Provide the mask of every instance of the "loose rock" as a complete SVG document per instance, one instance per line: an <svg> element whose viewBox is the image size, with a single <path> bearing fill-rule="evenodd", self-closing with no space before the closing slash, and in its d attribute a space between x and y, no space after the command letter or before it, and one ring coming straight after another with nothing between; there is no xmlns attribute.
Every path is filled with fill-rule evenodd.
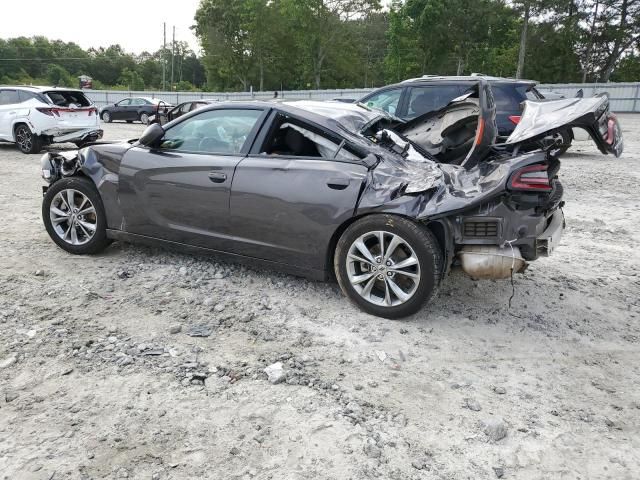
<svg viewBox="0 0 640 480"><path fill-rule="evenodd" d="M464 400L463 407L473 411L480 411L482 410L481 406L477 400L470 398L465 398Z"/></svg>
<svg viewBox="0 0 640 480"><path fill-rule="evenodd" d="M7 357L1 361L0 362L0 369L2 369L7 368L17 362L17 357L14 355L10 355L12 356Z"/></svg>
<svg viewBox="0 0 640 480"><path fill-rule="evenodd" d="M507 426L503 419L496 417L492 417L487 419L482 422L482 429L485 434L490 442L497 442L501 440L507 436Z"/></svg>
<svg viewBox="0 0 640 480"><path fill-rule="evenodd" d="M286 377L283 366L282 362L277 362L271 365L270 365L263 370L268 376L268 381L273 384L277 384L283 382Z"/></svg>

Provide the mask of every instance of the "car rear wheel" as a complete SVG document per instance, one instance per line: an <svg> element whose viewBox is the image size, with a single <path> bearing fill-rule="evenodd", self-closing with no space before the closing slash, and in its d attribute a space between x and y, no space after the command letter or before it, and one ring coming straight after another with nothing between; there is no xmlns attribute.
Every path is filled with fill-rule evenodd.
<svg viewBox="0 0 640 480"><path fill-rule="evenodd" d="M42 142L39 136L35 135L26 124L20 124L15 127L15 141L20 151L26 154L35 154L40 152L42 148Z"/></svg>
<svg viewBox="0 0 640 480"><path fill-rule="evenodd" d="M147 125L149 124L149 116L147 113L143 112L139 115L139 119L142 124Z"/></svg>
<svg viewBox="0 0 640 480"><path fill-rule="evenodd" d="M357 221L346 229L338 242L334 259L334 268L339 285L347 297L366 312L378 316L392 319L401 318L415 313L433 297L439 284L442 270L442 253L437 241L432 232L425 227L402 217L390 215L372 215Z"/></svg>
<svg viewBox="0 0 640 480"><path fill-rule="evenodd" d="M111 123L112 119L112 118L109 111L106 111L102 113L102 120L106 123Z"/></svg>
<svg viewBox="0 0 640 480"><path fill-rule="evenodd" d="M570 148L573 138L572 134L570 130L562 130L555 132L552 136L552 141L557 145L550 150L550 154L555 157L558 157L564 154Z"/></svg>
<svg viewBox="0 0 640 480"><path fill-rule="evenodd" d="M89 179L82 177L69 177L56 182L48 189L43 200L42 211L43 221L49 235L56 244L66 251L75 254L91 254L100 252L111 242L106 236L106 218L103 205L99 194L95 186Z"/></svg>

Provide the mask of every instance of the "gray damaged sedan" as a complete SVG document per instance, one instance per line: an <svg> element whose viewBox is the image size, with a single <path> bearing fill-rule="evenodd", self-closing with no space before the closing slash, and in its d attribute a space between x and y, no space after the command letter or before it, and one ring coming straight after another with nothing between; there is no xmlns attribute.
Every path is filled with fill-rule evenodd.
<svg viewBox="0 0 640 480"><path fill-rule="evenodd" d="M609 109L608 96L537 103L527 101L521 120L506 143L496 145L495 105L489 84L480 79L466 93L443 108L406 122L365 106L331 102L257 102L212 104L162 126L153 124L135 141L94 144L79 151L44 154L41 173L46 181L42 211L46 231L57 245L73 254L98 254L113 240L170 246L185 250L223 255L227 258L321 280L335 277L344 293L365 312L388 318L399 318L415 313L433 296L443 278L455 265L474 278L504 279L526 268L527 263L554 251L564 230L562 186L558 178L560 161L553 156L555 132L568 127L586 129L602 153L622 154L622 138L619 123Z"/></svg>

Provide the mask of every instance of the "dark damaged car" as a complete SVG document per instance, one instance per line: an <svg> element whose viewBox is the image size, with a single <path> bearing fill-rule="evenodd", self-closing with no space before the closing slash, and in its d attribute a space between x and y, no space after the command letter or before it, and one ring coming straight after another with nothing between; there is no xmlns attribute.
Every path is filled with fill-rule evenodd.
<svg viewBox="0 0 640 480"><path fill-rule="evenodd" d="M42 210L45 227L55 243L72 254L99 253L113 240L158 244L208 253L322 280L335 276L345 294L367 313L395 319L414 313L433 296L445 274L458 264L472 278L507 278L540 256L550 254L558 244L564 228L562 189L558 176L560 161L551 154L551 146L521 154L522 142L548 137L550 131L568 127L586 129L602 152L619 155L623 149L620 128L605 96L535 104L527 102L521 121L505 144L496 145L495 107L490 86L481 79L447 106L406 123L374 109L336 102L220 103L199 109L163 126L151 125L137 141L94 145L76 152L48 153L42 160L42 175L47 181Z"/></svg>

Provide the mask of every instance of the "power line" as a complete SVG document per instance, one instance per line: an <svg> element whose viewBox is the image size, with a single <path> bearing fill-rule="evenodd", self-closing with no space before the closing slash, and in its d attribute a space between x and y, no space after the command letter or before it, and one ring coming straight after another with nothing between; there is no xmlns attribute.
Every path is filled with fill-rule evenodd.
<svg viewBox="0 0 640 480"><path fill-rule="evenodd" d="M15 57L9 58L0 58L0 61L32 61L53 62L57 60L86 60L90 61L104 59L129 59L136 60L140 59L144 60L151 59L155 59L156 55L140 56L134 57L127 55L121 56L112 56L114 57L103 56L91 57L93 56L81 57L52 57L47 59L43 58L27 58L23 57L19 58Z"/></svg>

